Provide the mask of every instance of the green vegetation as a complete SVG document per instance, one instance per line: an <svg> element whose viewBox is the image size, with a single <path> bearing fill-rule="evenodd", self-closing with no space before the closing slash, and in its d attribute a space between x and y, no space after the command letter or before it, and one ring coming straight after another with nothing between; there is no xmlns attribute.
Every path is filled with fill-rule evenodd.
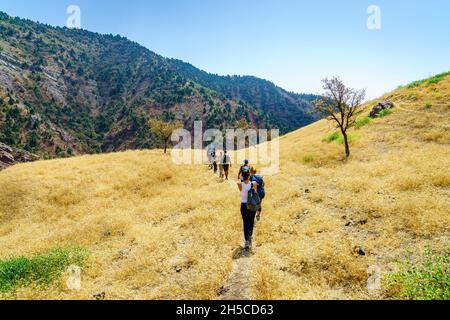
<svg viewBox="0 0 450 320"><path fill-rule="evenodd" d="M403 263L399 272L394 274L388 275L385 280L385 285L392 296L399 299L420 300L450 300L450 247L443 254L439 254L429 249L426 251L422 261L416 264L409 260Z"/></svg>
<svg viewBox="0 0 450 320"><path fill-rule="evenodd" d="M336 131L332 133L331 133L322 140L329 143L334 142L335 142L339 144L344 144L344 139L342 134ZM348 141L350 142L355 140L358 138L356 134L350 133L348 133Z"/></svg>
<svg viewBox="0 0 450 320"><path fill-rule="evenodd" d="M411 89L423 84L427 85L436 84L443 80L446 76L450 75L450 72L445 72L426 79L413 82L407 86L407 88Z"/></svg>
<svg viewBox="0 0 450 320"><path fill-rule="evenodd" d="M20 287L25 287L33 285L44 286L50 285L59 279L63 272L71 265L75 265L82 266L87 259L88 255L84 249L77 247L67 247L63 248L58 248L46 253L36 255L31 258L23 257L15 257L5 260L0 260L0 293L6 293L11 292Z"/></svg>
<svg viewBox="0 0 450 320"><path fill-rule="evenodd" d="M392 112L392 110L390 109L385 109L381 111L378 115L379 118L385 117L391 114Z"/></svg>
<svg viewBox="0 0 450 320"><path fill-rule="evenodd" d="M434 105L432 103L428 101L428 102L425 103L425 108L429 109L430 108Z"/></svg>
<svg viewBox="0 0 450 320"><path fill-rule="evenodd" d="M305 164L312 163L314 160L314 155L310 154L307 154L302 157L302 163Z"/></svg>
<svg viewBox="0 0 450 320"><path fill-rule="evenodd" d="M52 157L64 157L81 153L95 153L132 148L150 148L158 146L158 142L147 129L147 123L152 118L163 118L167 121L181 120L189 130L195 120L201 120L210 128L235 127L244 118L251 127L278 128L283 134L313 122L317 118L309 114L310 103L317 96L289 93L267 81L253 77L223 77L207 73L183 62L165 58L123 37L99 34L82 30L72 30L53 27L18 18L14 18L0 12L0 40L5 43L2 54L10 56L28 77L19 76L10 80L24 89L12 92L5 88L0 88L0 141L17 148ZM46 88L48 79L43 70L46 65L56 66L54 72L62 75L64 92L57 88L50 94Z"/></svg>
<svg viewBox="0 0 450 320"><path fill-rule="evenodd" d="M358 118L355 123L354 126L356 129L359 129L368 124L372 119L369 115L367 115L361 118Z"/></svg>

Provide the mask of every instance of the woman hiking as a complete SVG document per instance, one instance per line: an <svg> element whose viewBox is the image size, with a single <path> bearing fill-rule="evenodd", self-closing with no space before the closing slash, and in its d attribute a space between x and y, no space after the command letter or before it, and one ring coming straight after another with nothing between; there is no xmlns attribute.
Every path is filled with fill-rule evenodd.
<svg viewBox="0 0 450 320"><path fill-rule="evenodd" d="M252 240L254 225L255 224L256 210L252 211L248 209L249 191L253 188L257 193L257 183L250 181L250 171L242 171L242 177L243 181L237 183L238 187L241 192L241 213L243 221L243 228L244 232L245 244L244 248L249 250L252 246Z"/></svg>

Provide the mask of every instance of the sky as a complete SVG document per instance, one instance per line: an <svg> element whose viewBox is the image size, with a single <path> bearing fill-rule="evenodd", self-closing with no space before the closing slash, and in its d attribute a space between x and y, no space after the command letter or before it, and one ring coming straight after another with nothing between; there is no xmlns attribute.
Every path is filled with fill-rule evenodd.
<svg viewBox="0 0 450 320"><path fill-rule="evenodd" d="M290 91L301 93L320 93L322 78L338 76L350 86L359 89L366 88L369 98L375 98L404 84L439 73L450 70L450 0L444 0L290 0L69 0L0 0L0 10L12 15L57 26L65 26L68 18L67 9L68 5L78 5L81 11L81 28L96 32L122 35L166 57L181 59L209 72L224 75L251 75L267 79ZM368 8L373 5L379 7L379 15L372 11L368 12ZM373 28L380 21L379 28Z"/></svg>

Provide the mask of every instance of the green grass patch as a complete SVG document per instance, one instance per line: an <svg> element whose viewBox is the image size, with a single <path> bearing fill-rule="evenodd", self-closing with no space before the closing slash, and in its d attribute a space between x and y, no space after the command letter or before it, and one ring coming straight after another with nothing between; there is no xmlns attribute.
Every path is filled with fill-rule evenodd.
<svg viewBox="0 0 450 320"><path fill-rule="evenodd" d="M313 162L315 158L314 155L310 154L307 154L302 157L302 163L304 164L308 164Z"/></svg>
<svg viewBox="0 0 450 320"><path fill-rule="evenodd" d="M425 108L429 109L430 108L434 105L432 103L428 101L428 102L425 103Z"/></svg>
<svg viewBox="0 0 450 320"><path fill-rule="evenodd" d="M30 258L24 257L15 257L5 260L0 260L0 293L6 293L15 291L18 287L27 287L32 285L47 286L57 281L70 265L75 265L82 266L87 259L88 255L87 250L77 247L64 247L55 249L46 253L36 255Z"/></svg>
<svg viewBox="0 0 450 320"><path fill-rule="evenodd" d="M363 117L357 119L354 125L355 128L358 129L359 129L368 124L372 119L369 115L367 115Z"/></svg>
<svg viewBox="0 0 450 320"><path fill-rule="evenodd" d="M427 249L421 262L416 264L412 263L410 259L403 263L399 272L394 274L389 275L384 279L384 283L387 288L389 293L395 298L413 300L450 300L450 248L449 248L442 254L438 254L430 249Z"/></svg>
<svg viewBox="0 0 450 320"><path fill-rule="evenodd" d="M339 132L333 132L324 138L323 141L328 142L328 143L335 142L339 144L344 144L344 139L343 135ZM347 133L348 141L350 142L355 140L359 137L356 134L352 133Z"/></svg>
<svg viewBox="0 0 450 320"><path fill-rule="evenodd" d="M381 111L378 115L379 118L385 117L391 114L392 112L392 110L390 109L385 109Z"/></svg>
<svg viewBox="0 0 450 320"><path fill-rule="evenodd" d="M323 139L327 142L330 143L338 140L341 135L339 132L334 132L330 134L326 137Z"/></svg>
<svg viewBox="0 0 450 320"><path fill-rule="evenodd" d="M413 82L406 86L410 89L420 86L419 85L425 84L427 85L436 84L443 80L446 77L450 75L450 72L445 72L426 79Z"/></svg>

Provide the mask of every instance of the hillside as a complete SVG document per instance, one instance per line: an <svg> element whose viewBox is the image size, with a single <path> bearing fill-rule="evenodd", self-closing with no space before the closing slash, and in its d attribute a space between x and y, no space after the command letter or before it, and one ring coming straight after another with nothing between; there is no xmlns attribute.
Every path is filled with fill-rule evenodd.
<svg viewBox="0 0 450 320"><path fill-rule="evenodd" d="M281 173L266 179L268 197L264 205L263 218L256 228L256 246L251 257L251 280L247 289L258 299L374 299L395 298L395 291L383 290L374 293L367 290L368 271L380 269L383 276L396 271L400 262L411 256L414 261L419 261L427 245L442 253L450 242L450 174L448 170L450 155L450 76L442 76L403 87L383 97L396 103L392 113L382 118L374 119L358 129L352 129L352 156L347 162L343 161L343 146L325 139L334 129L328 121L321 121L280 138L281 150ZM68 291L62 278L61 284L47 288L19 288L15 294L8 293L5 298L62 298L91 299L95 293L104 292L107 299L202 299L213 299L220 296L233 266L233 252L241 243L241 219L239 213L239 195L234 186L216 179L204 166L175 166L158 150L88 156L21 164L0 172L0 261L12 257L47 252L62 244L82 246L91 253L83 271L81 291ZM362 118L377 101L368 102Z"/></svg>
<svg viewBox="0 0 450 320"><path fill-rule="evenodd" d="M146 127L148 118L175 119L182 121L189 129L195 120L204 120L204 128L216 128L221 129L232 126L276 127L285 133L310 123L315 119L308 112L310 102L315 96L302 96L289 93L264 80L258 79L234 81L236 78L211 75L185 63L165 58L143 47L120 36L102 35L86 31L52 27L0 13L0 141L10 146L32 152L44 157L64 156L154 147L158 146Z"/></svg>

